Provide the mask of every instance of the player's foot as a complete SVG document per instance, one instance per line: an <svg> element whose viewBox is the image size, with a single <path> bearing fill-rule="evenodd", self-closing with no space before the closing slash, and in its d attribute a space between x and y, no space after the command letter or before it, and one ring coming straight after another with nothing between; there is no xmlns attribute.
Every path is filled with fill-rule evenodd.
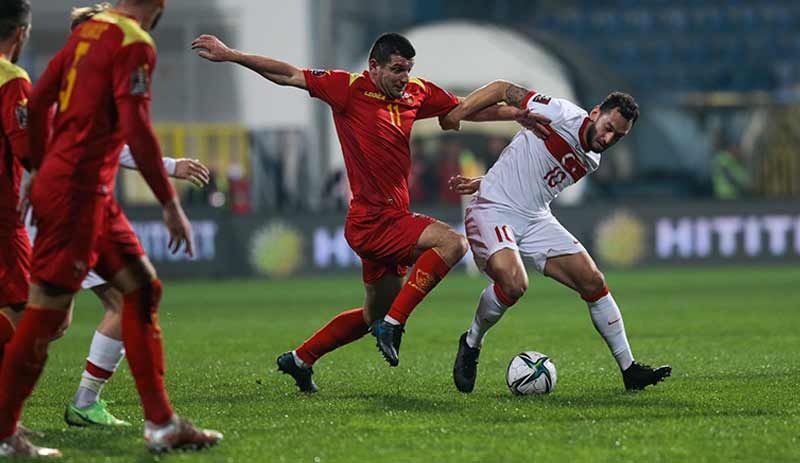
<svg viewBox="0 0 800 463"><path fill-rule="evenodd" d="M161 453L168 452L172 450L198 450L213 446L217 444L223 439L223 435L217 431L201 429L197 428L187 419L177 416L173 416L167 424L160 426L156 426L146 421L145 428L144 437L147 448L152 452L157 453Z"/></svg>
<svg viewBox="0 0 800 463"><path fill-rule="evenodd" d="M3 440L0 440L0 457L9 457L13 458L22 457L58 457L62 456L60 451L52 448L38 447L33 444L18 430L15 434Z"/></svg>
<svg viewBox="0 0 800 463"><path fill-rule="evenodd" d="M628 368L622 372L623 379L626 390L641 390L650 385L655 385L671 375L672 367L667 365L656 368L652 368L646 365L642 365L634 361Z"/></svg>
<svg viewBox="0 0 800 463"><path fill-rule="evenodd" d="M297 386L301 392L314 393L318 391L318 387L314 382L312 377L313 373L313 369L310 367L305 368L298 366L295 362L292 352L286 352L278 357L276 362L277 366L280 371L293 377Z"/></svg>
<svg viewBox="0 0 800 463"><path fill-rule="evenodd" d="M399 350L404 329L404 325L395 325L380 319L372 323L371 327L371 331L376 340L376 346L390 366L397 366L399 363Z"/></svg>
<svg viewBox="0 0 800 463"><path fill-rule="evenodd" d="M106 426L110 427L121 426L130 426L130 423L119 419L114 416L108 411L107 404L104 400L100 400L88 406L80 408L71 403L67 406L64 416L67 425L84 427L87 426Z"/></svg>
<svg viewBox="0 0 800 463"><path fill-rule="evenodd" d="M460 337L459 346L453 370L453 377L456 387L460 392L469 393L473 391L477 375L478 360L480 353L480 348L473 348L469 346L466 340L467 334L466 332Z"/></svg>

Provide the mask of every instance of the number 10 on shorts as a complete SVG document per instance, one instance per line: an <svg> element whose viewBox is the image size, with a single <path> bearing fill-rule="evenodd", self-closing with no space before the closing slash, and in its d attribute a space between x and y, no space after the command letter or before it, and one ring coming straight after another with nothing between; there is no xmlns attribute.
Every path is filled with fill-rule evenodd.
<svg viewBox="0 0 800 463"><path fill-rule="evenodd" d="M509 242L513 242L513 240L510 236L507 225L504 225L500 226L496 226L494 229L496 233L499 242L503 243L504 239L504 238Z"/></svg>

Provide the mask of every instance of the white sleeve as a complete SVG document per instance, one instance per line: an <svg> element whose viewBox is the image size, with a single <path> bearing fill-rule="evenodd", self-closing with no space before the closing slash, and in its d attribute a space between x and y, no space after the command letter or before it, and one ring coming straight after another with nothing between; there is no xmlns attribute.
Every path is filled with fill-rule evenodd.
<svg viewBox="0 0 800 463"><path fill-rule="evenodd" d="M176 172L176 168L177 160L173 158L169 157L162 157L162 161L164 165L165 169L170 177L174 177Z"/></svg>
<svg viewBox="0 0 800 463"><path fill-rule="evenodd" d="M565 114L564 101L558 98L554 98L531 90L527 96L522 106L533 112L540 114L551 120L551 123L558 123L565 119Z"/></svg>
<svg viewBox="0 0 800 463"><path fill-rule="evenodd" d="M134 159L129 146L125 145L120 153L119 161L121 166L128 169L139 170ZM174 177L176 170L176 159L163 156L162 161L169 176Z"/></svg>

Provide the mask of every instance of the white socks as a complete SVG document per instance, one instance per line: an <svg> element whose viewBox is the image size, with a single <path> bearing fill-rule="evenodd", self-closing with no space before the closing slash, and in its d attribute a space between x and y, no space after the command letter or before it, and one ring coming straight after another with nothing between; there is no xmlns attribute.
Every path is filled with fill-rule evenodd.
<svg viewBox="0 0 800 463"><path fill-rule="evenodd" d="M588 302L589 312L594 325L598 332L602 335L615 358L620 368L624 371L632 364L633 360L631 349L628 342L621 314L619 308L610 293L593 302Z"/></svg>
<svg viewBox="0 0 800 463"><path fill-rule="evenodd" d="M86 366L82 376L78 390L73 401L74 405L78 408L83 408L93 404L98 401L102 388L117 368L124 355L123 342L104 335L96 330L91 344Z"/></svg>
<svg viewBox="0 0 800 463"><path fill-rule="evenodd" d="M399 321L388 315L386 315L383 320L392 325L394 325L396 326L401 324L400 321Z"/></svg>
<svg viewBox="0 0 800 463"><path fill-rule="evenodd" d="M473 348L482 346L483 339L488 330L497 323L509 306L505 304L498 298L494 288L494 284L491 284L483 290L480 297L474 320L467 334L466 340L468 345Z"/></svg>

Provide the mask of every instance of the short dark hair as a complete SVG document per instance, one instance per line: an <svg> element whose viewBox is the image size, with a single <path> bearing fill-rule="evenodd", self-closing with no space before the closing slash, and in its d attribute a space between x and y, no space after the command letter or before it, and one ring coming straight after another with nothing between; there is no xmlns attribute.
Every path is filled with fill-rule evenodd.
<svg viewBox="0 0 800 463"><path fill-rule="evenodd" d="M409 40L400 34L396 33L384 33L376 40L371 49L369 59L375 59L379 65L384 65L390 61L391 55L399 55L406 59L413 59L416 53L414 48Z"/></svg>
<svg viewBox="0 0 800 463"><path fill-rule="evenodd" d="M26 26L30 24L31 16L31 8L29 0L3 0L0 3L0 40L5 40L10 38L16 31L19 26Z"/></svg>
<svg viewBox="0 0 800 463"><path fill-rule="evenodd" d="M619 92L613 92L606 96L600 105L600 110L604 113L612 111L614 109L618 109L622 117L623 117L634 125L639 116L639 106L633 97L627 93Z"/></svg>

